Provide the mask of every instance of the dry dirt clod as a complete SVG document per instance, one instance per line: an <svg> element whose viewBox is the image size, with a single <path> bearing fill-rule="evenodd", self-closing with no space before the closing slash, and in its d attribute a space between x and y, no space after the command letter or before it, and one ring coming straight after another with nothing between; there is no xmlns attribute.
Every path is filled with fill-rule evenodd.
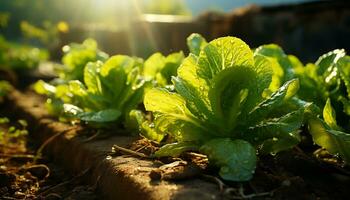
<svg viewBox="0 0 350 200"><path fill-rule="evenodd" d="M155 181L157 180L161 180L162 176L162 171L159 169L155 169L151 171L149 175L151 179L151 180Z"/></svg>

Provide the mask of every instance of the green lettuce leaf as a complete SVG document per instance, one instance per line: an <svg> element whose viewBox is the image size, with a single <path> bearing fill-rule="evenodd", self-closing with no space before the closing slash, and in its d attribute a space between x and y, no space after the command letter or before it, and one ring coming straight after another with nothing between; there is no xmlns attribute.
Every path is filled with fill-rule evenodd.
<svg viewBox="0 0 350 200"><path fill-rule="evenodd" d="M256 167L257 158L255 148L249 143L243 140L232 140L228 138L223 138L219 139L214 139L208 142L201 146L200 151L208 155L208 160L221 167L219 173L221 177L227 180L238 181L247 181L251 179Z"/></svg>
<svg viewBox="0 0 350 200"><path fill-rule="evenodd" d="M345 50L343 49L337 49L320 56L319 58L315 63L316 66L318 66L317 73L319 75L325 75L327 71L330 71L330 67L334 66L341 57L345 56Z"/></svg>
<svg viewBox="0 0 350 200"><path fill-rule="evenodd" d="M98 49L96 41L92 39L87 39L81 44L74 43L67 45L63 47L63 51L64 55L62 59L62 63L64 64L63 68L57 69L59 74L60 78L68 81L71 80L78 80L83 81L85 65L89 62L94 62L99 60L104 61L108 59L108 55Z"/></svg>
<svg viewBox="0 0 350 200"><path fill-rule="evenodd" d="M284 104L287 101L296 94L299 88L299 83L298 79L294 79L287 82L275 92L268 98L264 100L255 107L249 114L252 117L248 119L251 123L256 122L262 120L277 108Z"/></svg>
<svg viewBox="0 0 350 200"><path fill-rule="evenodd" d="M143 66L143 76L144 76L146 80L154 80L158 86L163 86L163 87L171 83L171 78L172 76L176 76L177 70L184 58L184 56L182 52L177 52L179 53L173 53L169 55L166 57L164 56L160 53L155 53L148 58L145 62Z"/></svg>
<svg viewBox="0 0 350 200"><path fill-rule="evenodd" d="M275 118L267 120L262 121L254 126L249 127L247 131L241 137L253 144L260 147L262 153L272 153L274 154L280 151L288 149L294 146L300 142L300 137L297 130L302 126L303 122L304 109L302 107L300 110L294 111L283 116L279 118Z"/></svg>
<svg viewBox="0 0 350 200"><path fill-rule="evenodd" d="M350 99L350 56L345 56L341 58L340 58L337 63L337 68L346 88L347 94L347 98Z"/></svg>
<svg viewBox="0 0 350 200"><path fill-rule="evenodd" d="M201 35L197 33L192 33L187 39L187 45L190 51L190 53L194 54L194 55L198 56L201 50L207 45L207 41Z"/></svg>
<svg viewBox="0 0 350 200"><path fill-rule="evenodd" d="M77 117L83 121L90 122L99 122L99 123L116 121L121 115L121 113L119 110L113 109L105 109L107 110L103 110L95 112L85 112L77 113Z"/></svg>
<svg viewBox="0 0 350 200"><path fill-rule="evenodd" d="M199 149L199 145L191 142L181 142L179 143L175 143L167 144L161 147L161 148L153 155L157 157L172 156L178 156L182 153L186 151L194 151Z"/></svg>
<svg viewBox="0 0 350 200"><path fill-rule="evenodd" d="M271 83L270 88L273 92L277 89L286 81L287 81L291 80L294 76L294 71L293 66L290 60L287 55L286 55L282 49L282 48L275 44L270 44L266 45L263 45L257 48L254 52L254 54L264 55L268 58L272 65L271 64L274 73L272 79L273 79Z"/></svg>
<svg viewBox="0 0 350 200"><path fill-rule="evenodd" d="M332 107L330 99L328 99L325 106L323 110L323 118L326 124L331 128L335 130L341 130L341 128L337 125L336 118L336 114L333 108Z"/></svg>
<svg viewBox="0 0 350 200"><path fill-rule="evenodd" d="M318 145L324 148L331 153L335 155L339 155L348 165L350 162L350 134L344 133L345 132L330 129L323 121L317 118L314 118L309 120L309 130L313 138L313 141Z"/></svg>

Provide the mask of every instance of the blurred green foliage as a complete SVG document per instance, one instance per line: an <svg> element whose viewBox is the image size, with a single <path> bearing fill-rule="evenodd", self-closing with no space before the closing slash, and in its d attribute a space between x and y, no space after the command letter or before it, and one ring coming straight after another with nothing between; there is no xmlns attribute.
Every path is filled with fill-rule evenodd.
<svg viewBox="0 0 350 200"><path fill-rule="evenodd" d="M2 80L0 80L0 103L1 101L1 97L6 96L9 91L11 91L12 87L10 83L6 81Z"/></svg>
<svg viewBox="0 0 350 200"><path fill-rule="evenodd" d="M90 38L81 43L72 43L63 47L63 51L64 55L62 58L63 67L57 69L58 74L61 79L66 81L75 80L83 81L84 69L85 65L89 62L102 61L106 61L109 56L105 53L98 49L97 42Z"/></svg>
<svg viewBox="0 0 350 200"><path fill-rule="evenodd" d="M1 0L0 12L6 17L0 17L0 25L2 21L9 26L5 28L0 26L0 34L3 34L6 38L13 39L19 39L22 35L20 23L21 24L24 20L30 24L39 28L46 29L48 23L55 24L59 23L60 21L64 21L71 25L80 25L78 26L94 23L103 23L111 26L113 25L124 26L128 17L133 16L132 6L131 1L92 0L73 0L75 1L67 0Z"/></svg>
<svg viewBox="0 0 350 200"><path fill-rule="evenodd" d="M10 16L11 15L7 12L0 12L0 28L7 27Z"/></svg>
<svg viewBox="0 0 350 200"><path fill-rule="evenodd" d="M21 119L17 120L17 122L10 122L10 120L6 117L1 117L0 120L0 125L7 128L4 128L0 129L0 145L7 145L12 141L23 138L25 136L28 134L27 128L28 124L25 120Z"/></svg>
<svg viewBox="0 0 350 200"><path fill-rule="evenodd" d="M162 14L181 15L191 15L189 8L188 8L183 0L148 0L150 1L145 1L144 7L144 11L145 13L158 14Z"/></svg>
<svg viewBox="0 0 350 200"><path fill-rule="evenodd" d="M0 35L0 69L4 70L8 70L19 71L32 69L38 66L39 62L45 60L49 59L49 54L47 50L34 47L26 45L22 45L15 43L7 41L5 38Z"/></svg>

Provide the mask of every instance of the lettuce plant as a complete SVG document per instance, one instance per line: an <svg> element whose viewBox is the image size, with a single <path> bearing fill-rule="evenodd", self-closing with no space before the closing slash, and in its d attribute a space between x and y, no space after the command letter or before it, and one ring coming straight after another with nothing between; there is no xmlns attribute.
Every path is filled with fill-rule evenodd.
<svg viewBox="0 0 350 200"><path fill-rule="evenodd" d="M332 154L340 156L348 165L350 162L350 134L344 132L344 129L337 124L335 111L334 110L329 99L328 99L324 108L323 113L323 120L316 117L309 119L309 130L314 142L318 145L324 148Z"/></svg>
<svg viewBox="0 0 350 200"><path fill-rule="evenodd" d="M71 80L78 80L82 81L84 77L84 73L83 75L85 65L89 62L94 62L99 60L104 61L109 58L107 54L98 49L96 41L92 39L86 39L82 44L72 43L63 47L63 51L64 55L62 59L63 66L57 69L60 79L68 81Z"/></svg>
<svg viewBox="0 0 350 200"><path fill-rule="evenodd" d="M45 106L50 115L59 116L60 120L62 121L66 121L68 116L64 116L63 108L63 104L71 102L71 98L72 96L70 92L67 84L63 83L57 84L59 83L53 83L55 84L48 83L42 80L40 80L35 83L32 87L35 92L39 94L44 95L47 97L45 104Z"/></svg>
<svg viewBox="0 0 350 200"><path fill-rule="evenodd" d="M3 80L0 80L0 101L2 96L3 97L5 96L13 89L11 84L7 81Z"/></svg>
<svg viewBox="0 0 350 200"><path fill-rule="evenodd" d="M315 143L328 150L331 154L340 155L348 164L350 161L350 135L343 131L349 132L350 100L350 57L346 55L344 50L338 49L322 55L315 63L310 63L305 66L294 56L286 56L279 46L272 44L270 45L264 45L256 49L255 52L266 56L273 62L277 61L278 65L271 65L274 67L280 67L274 69L274 78L275 85L269 88L274 88L283 78L290 79L293 77L298 77L300 81L300 88L297 94L301 99L313 102L319 107L323 109L323 120L317 116L318 112L308 116L309 131L312 136ZM336 115L342 120L336 120ZM332 104L336 106L334 110Z"/></svg>
<svg viewBox="0 0 350 200"><path fill-rule="evenodd" d="M308 64L304 67L294 56L289 58L293 60L296 73L301 82L301 87L298 93L299 97L309 101L314 101L319 107L323 108L323 120L313 116L309 121L309 130L315 143L326 149L331 153L339 156L344 159L345 162L349 164L350 160L350 129L349 125L350 117L350 57L346 55L345 51L338 49L323 55L317 60L315 64ZM336 118L338 115L338 121Z"/></svg>
<svg viewBox="0 0 350 200"><path fill-rule="evenodd" d="M42 81L37 83L35 86L36 91L42 94L46 94L50 97L49 101L59 101L51 108L58 114L71 119L78 119L95 126L104 126L114 124L121 121L132 109L135 109L142 100L145 83L140 74L142 63L139 59L122 55L118 55L110 58L104 63L100 61L94 62L89 62L85 67L83 73L83 82L76 80L69 81L68 84L62 84L55 86L49 84Z"/></svg>
<svg viewBox="0 0 350 200"><path fill-rule="evenodd" d="M0 69L7 70L13 70L17 72L21 72L21 71L25 72L32 69L36 68L40 62L47 60L49 57L49 53L46 49L42 49L31 46L18 44L14 43L8 41L0 35Z"/></svg>
<svg viewBox="0 0 350 200"><path fill-rule="evenodd" d="M36 92L47 96L46 107L49 113L56 116L60 116L61 121L65 121L68 117L64 112L63 103L71 103L73 95L69 91L68 81L75 80L83 81L84 77L84 68L88 62L94 62L99 60L104 61L108 59L108 55L97 48L97 44L95 40L91 39L87 39L81 44L73 43L66 45L62 48L64 55L62 61L63 65L56 65L56 71L58 74L59 78L55 79L49 83L40 80L35 83L33 87Z"/></svg>
<svg viewBox="0 0 350 200"><path fill-rule="evenodd" d="M157 85L163 87L164 87L171 84L171 77L175 75L176 75L177 68L179 67L183 60L184 56L182 52L176 52L178 53L173 53L165 57L160 53L155 53L148 58L144 63L142 73L143 77L144 75L145 80L154 81L156 86Z"/></svg>
<svg viewBox="0 0 350 200"><path fill-rule="evenodd" d="M257 158L256 153L275 153L292 147L299 142L298 128L302 125L304 113L310 104L305 103L301 104L290 103L297 100L293 98L299 87L298 79L289 80L269 96L263 97L264 91L268 89L271 83L273 73L270 62L266 57L259 54L254 54L250 48L240 39L233 37L222 37L205 44L192 46L191 52L199 52L197 56L191 53L177 70L177 76L172 78L176 92L170 92L166 89L156 88L147 91L144 98L144 104L147 111L152 111L155 117L154 122L155 129L160 133L167 134L172 138L173 143L165 145L156 152L155 156L177 156L183 152L189 150L199 151L207 155L210 162L220 168L219 174L226 180L239 181L246 181L252 178L256 166ZM188 44L193 45L190 39Z"/></svg>
<svg viewBox="0 0 350 200"><path fill-rule="evenodd" d="M348 115L350 115L348 111L350 88L349 79L350 75L349 58L346 54L344 50L338 49L321 56L314 64L310 63L305 66L295 57L290 56L290 59L293 60L293 64L295 71L296 76L300 79L301 87L298 93L298 96L303 99L310 101L314 101L319 107L324 107L328 98L330 98L332 102L337 104L337 110L343 106L344 106L343 111Z"/></svg>

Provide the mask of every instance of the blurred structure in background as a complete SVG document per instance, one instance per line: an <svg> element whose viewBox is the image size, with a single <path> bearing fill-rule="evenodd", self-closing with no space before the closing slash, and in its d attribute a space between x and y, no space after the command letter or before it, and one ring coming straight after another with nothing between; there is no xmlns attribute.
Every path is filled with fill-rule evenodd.
<svg viewBox="0 0 350 200"><path fill-rule="evenodd" d="M134 40L137 45L143 44L148 41L146 33L150 32L155 39L156 49L166 53L177 50L186 49L185 39L191 32L198 32L210 39L229 35L239 37L248 43L252 48L263 44L272 43L279 44L288 53L296 55L304 61L314 61L322 54L336 48L343 48L348 51L350 50L350 3L346 1L313 1L307 2L278 5L270 5L264 6L252 5L239 8L233 10L228 13L213 11L207 11L194 18L180 16L166 16L162 17L151 15L144 15L133 27L132 33L137 35ZM143 52L136 52L142 55Z"/></svg>
<svg viewBox="0 0 350 200"><path fill-rule="evenodd" d="M350 1L316 1L298 4L274 6L250 6L234 10L227 14L214 16L209 13L202 15L198 21L207 21L209 25L208 33L210 37L214 38L226 35L233 35L239 37L248 43L252 48L267 43L275 43L280 45L287 53L294 54L304 61L314 61L322 54L336 48L343 48L349 52L350 50Z"/></svg>
<svg viewBox="0 0 350 200"><path fill-rule="evenodd" d="M89 37L96 39L101 49L110 54L127 54L147 57L155 51L160 51L165 54L172 52L186 49L186 38L190 33L197 32L205 36L208 40L218 37L228 35L240 37L252 47L268 43L276 43L282 46L287 53L295 54L304 61L313 61L321 54L336 48L344 48L350 51L350 3L345 1L275 0L169 0L63 0L1 0L0 11L0 33L8 39L40 45L49 49L53 58L60 59L62 46L71 42L80 42ZM256 5L247 5L255 2Z"/></svg>

